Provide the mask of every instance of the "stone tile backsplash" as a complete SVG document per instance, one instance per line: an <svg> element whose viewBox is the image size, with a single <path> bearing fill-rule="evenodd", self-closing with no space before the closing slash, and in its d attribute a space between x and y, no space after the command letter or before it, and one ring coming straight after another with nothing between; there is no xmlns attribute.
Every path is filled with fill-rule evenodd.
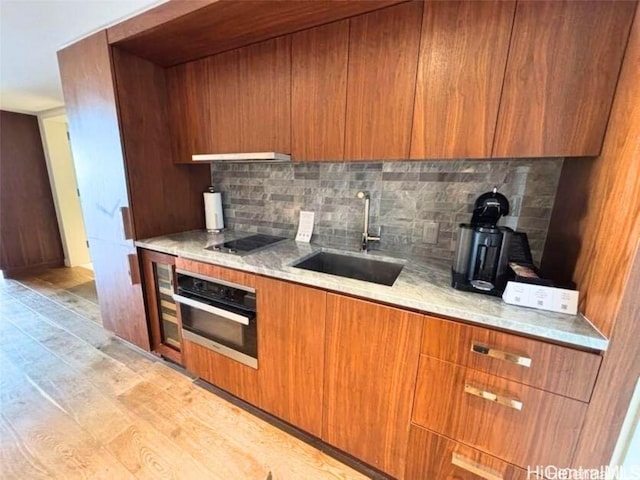
<svg viewBox="0 0 640 480"><path fill-rule="evenodd" d="M539 262L543 249L563 159L520 159L510 160L405 161L383 162L264 164L211 164L212 184L222 191L226 226L234 229L294 237L300 210L316 211L314 241L326 241L336 245L358 246L362 230L363 200L357 199L355 194L360 190L368 191L371 197L371 233L381 228L381 242L371 248L392 252L408 253L422 257L452 259L455 249L458 223L470 221L473 203L478 196L496 186L510 200L511 212L501 223L528 234L534 258ZM431 234L437 228L437 237L434 244Z"/></svg>

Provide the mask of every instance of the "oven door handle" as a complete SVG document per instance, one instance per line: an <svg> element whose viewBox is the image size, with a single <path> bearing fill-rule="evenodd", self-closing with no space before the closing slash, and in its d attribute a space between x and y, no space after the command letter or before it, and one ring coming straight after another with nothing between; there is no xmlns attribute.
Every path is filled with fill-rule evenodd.
<svg viewBox="0 0 640 480"><path fill-rule="evenodd" d="M173 294L173 300L177 303L183 304L224 318L244 325L249 325L250 318L245 316L234 313L227 310L203 303L181 295Z"/></svg>

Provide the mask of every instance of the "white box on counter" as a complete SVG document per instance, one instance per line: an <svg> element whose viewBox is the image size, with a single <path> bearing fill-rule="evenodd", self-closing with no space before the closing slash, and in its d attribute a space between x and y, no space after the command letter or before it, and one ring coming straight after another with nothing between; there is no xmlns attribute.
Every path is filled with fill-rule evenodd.
<svg viewBox="0 0 640 480"><path fill-rule="evenodd" d="M575 315L578 309L579 292L574 290L509 281L502 296L503 301L510 304Z"/></svg>

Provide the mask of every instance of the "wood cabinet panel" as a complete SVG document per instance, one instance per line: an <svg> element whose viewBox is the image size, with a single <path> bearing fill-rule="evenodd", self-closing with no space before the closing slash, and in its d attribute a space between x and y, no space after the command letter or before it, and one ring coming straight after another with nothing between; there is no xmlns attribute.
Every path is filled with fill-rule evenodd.
<svg viewBox="0 0 640 480"><path fill-rule="evenodd" d="M89 239L100 239L131 245L124 230L120 209L129 206L124 160L116 105L115 86L112 74L111 57L105 31L103 30L59 51L58 58L70 136L70 145L72 149L86 232ZM135 239L135 231L130 233Z"/></svg>
<svg viewBox="0 0 640 480"><path fill-rule="evenodd" d="M574 452L587 407L586 403L553 394L481 372L422 355L420 361L412 421L424 427L522 467L541 464L545 465L568 466ZM520 409L515 405L511 401L520 403Z"/></svg>
<svg viewBox="0 0 640 480"><path fill-rule="evenodd" d="M168 106L177 110L182 110L181 102L168 97L164 70L149 62L114 48L112 54L116 81L120 123L125 153L132 214L137 238L145 238L205 227L202 194L210 183L210 168L208 164L195 165L189 168L177 165L173 161L169 111ZM203 126L187 122L178 115L176 119L182 122L180 126L198 131L204 130ZM181 141L188 138L183 132L175 138ZM204 110L200 104L196 113ZM206 120L198 116L198 121ZM188 97L193 100L190 91Z"/></svg>
<svg viewBox="0 0 640 480"><path fill-rule="evenodd" d="M120 337L148 351L150 350L149 332L146 319L143 296L140 280L139 265L135 247L123 245L101 240L92 239L89 243L103 326Z"/></svg>
<svg viewBox="0 0 640 480"><path fill-rule="evenodd" d="M197 153L207 153L216 152L221 153L242 151L240 132L244 129L240 113L241 107L242 85L243 81L240 75L239 66L239 56L238 49L207 58L198 62L203 64L207 75L201 85L195 86L195 88L206 88L207 105L210 117L210 122L208 126L208 138L210 142L205 150L201 150Z"/></svg>
<svg viewBox="0 0 640 480"><path fill-rule="evenodd" d="M523 0L518 2L506 71L493 152L494 157L527 156L591 156L600 154L603 137L636 3L631 1L533 1Z"/></svg>
<svg viewBox="0 0 640 480"><path fill-rule="evenodd" d="M257 277L256 294L257 295L259 362L260 400L258 405L263 409L292 424L318 437L322 435L322 420L325 334L326 292L262 277Z"/></svg>
<svg viewBox="0 0 640 480"><path fill-rule="evenodd" d="M423 317L417 314L329 293L327 301L324 401L323 440L396 477L403 475L410 418L411 400L414 390Z"/></svg>
<svg viewBox="0 0 640 480"><path fill-rule="evenodd" d="M408 2L351 19L348 71L345 146L345 160L398 159L408 159L410 141L423 2Z"/></svg>
<svg viewBox="0 0 640 480"><path fill-rule="evenodd" d="M485 454L477 450L447 439L441 436L415 425L411 425L407 455L407 466L404 480L476 480L483 478L490 480L531 480L539 477L527 476L527 472L510 464Z"/></svg>
<svg viewBox="0 0 640 480"><path fill-rule="evenodd" d="M422 353L434 357L539 388L587 402L589 401L601 362L601 356L518 336L456 322L426 317L422 345ZM514 357L518 357L529 366L516 363ZM502 356L506 353L507 358L495 358Z"/></svg>
<svg viewBox="0 0 640 480"><path fill-rule="evenodd" d="M176 163L191 163L191 156L196 153L209 153L212 143L212 122L211 111L209 107L209 91L206 87L210 81L206 62L200 61L181 65L167 69L166 74L168 109L172 135L173 158Z"/></svg>
<svg viewBox="0 0 640 480"><path fill-rule="evenodd" d="M186 259L179 256L176 260L176 269L195 273L216 279L224 280L244 286L255 288L256 284L256 278L253 274L219 266Z"/></svg>
<svg viewBox="0 0 640 480"><path fill-rule="evenodd" d="M173 285L175 281L175 256L143 249L138 249L143 269L143 285L146 303L146 310L151 342L151 350L181 365L182 359L181 347L182 343L181 324L175 302L168 299L173 293ZM163 273L168 274L169 278L161 278L158 268L162 268ZM164 326L172 328L170 332L165 331Z"/></svg>
<svg viewBox="0 0 640 480"><path fill-rule="evenodd" d="M257 405L259 400L258 375L258 370L249 367L188 340L183 340L183 354L184 364L187 370L220 388L252 404Z"/></svg>
<svg viewBox="0 0 640 480"><path fill-rule="evenodd" d="M425 2L424 7L411 142L410 159L439 158L481 158L490 156L492 147L516 1L495 1L489 2L467 1Z"/></svg>
<svg viewBox="0 0 640 480"><path fill-rule="evenodd" d="M251 152L272 151L290 153L291 147L290 137L291 127L291 37L286 36L246 47L238 50L239 78L241 89L238 109L240 116L240 151Z"/></svg>
<svg viewBox="0 0 640 480"><path fill-rule="evenodd" d="M344 145L346 102L347 67L349 36L349 21L342 21L300 32L292 35L292 139L291 151L295 160L342 160L344 156Z"/></svg>

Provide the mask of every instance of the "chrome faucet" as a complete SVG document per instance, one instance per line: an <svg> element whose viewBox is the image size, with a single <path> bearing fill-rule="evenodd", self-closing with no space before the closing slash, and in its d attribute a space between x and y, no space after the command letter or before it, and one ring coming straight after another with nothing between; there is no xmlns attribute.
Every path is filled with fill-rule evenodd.
<svg viewBox="0 0 640 480"><path fill-rule="evenodd" d="M369 247L369 242L376 242L380 241L380 236L381 230L379 226L378 235L371 235L369 232L370 201L370 199L368 192L361 191L356 194L357 198L364 199L365 203L364 205L363 226L361 249L363 252L367 252Z"/></svg>

